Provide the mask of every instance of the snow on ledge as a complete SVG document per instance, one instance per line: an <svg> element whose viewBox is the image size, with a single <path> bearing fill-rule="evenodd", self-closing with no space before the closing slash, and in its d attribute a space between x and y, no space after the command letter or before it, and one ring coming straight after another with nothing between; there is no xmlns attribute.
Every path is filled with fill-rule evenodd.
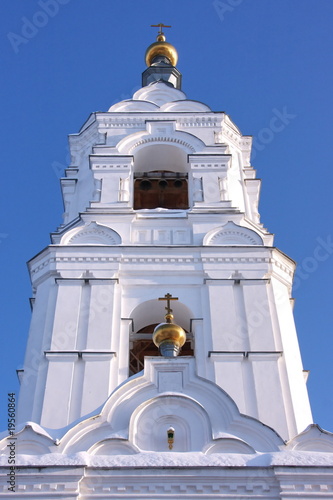
<svg viewBox="0 0 333 500"><path fill-rule="evenodd" d="M17 455L16 466L34 466L38 467L43 466L82 466L115 468L156 467L250 467L289 466L328 466L333 467L333 453L313 452L287 451L281 452L249 454L219 453L208 455L198 452L183 453L175 452L144 452L133 455L91 456L86 452L82 452L72 455L54 454L45 454L40 456L26 455ZM0 455L0 466L8 466L8 457L4 455Z"/></svg>

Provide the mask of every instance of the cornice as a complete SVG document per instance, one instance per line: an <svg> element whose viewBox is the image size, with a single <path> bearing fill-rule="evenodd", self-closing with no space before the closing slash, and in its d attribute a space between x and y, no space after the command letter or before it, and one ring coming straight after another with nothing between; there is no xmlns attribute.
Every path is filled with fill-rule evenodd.
<svg viewBox="0 0 333 500"><path fill-rule="evenodd" d="M277 268L284 270L287 274L292 275L296 264L291 258L275 247L259 245L240 245L215 245L206 246L200 245L94 245L89 244L75 245L68 245L50 244L28 262L28 266L32 274L46 267L49 263L82 262L149 262L161 263L168 262L197 262L236 263L270 262L275 264ZM156 255L162 250L164 255Z"/></svg>
<svg viewBox="0 0 333 500"><path fill-rule="evenodd" d="M154 121L171 120L176 122L178 128L195 127L201 128L206 127L211 128L220 126L225 113L203 112L153 112L149 113L145 112L129 112L127 113L112 114L106 113L96 115L96 120L99 125L108 128L145 128L146 121Z"/></svg>
<svg viewBox="0 0 333 500"><path fill-rule="evenodd" d="M183 146L191 151L195 152L195 148L192 145L185 141L180 139L181 138L166 136L149 136L145 138L143 138L131 146L130 151L131 152L137 147L144 144L153 143L155 142L158 143L164 142L169 143L173 143L178 144Z"/></svg>
<svg viewBox="0 0 333 500"><path fill-rule="evenodd" d="M152 247L136 246L101 246L85 245L71 246L51 245L28 263L32 281L38 280L42 277L63 269L67 269L67 265L78 264L82 265L82 269L99 267L103 269L113 264L115 270L122 266L137 264L149 266L156 264L160 267L174 265L219 265L224 264L229 266L236 265L240 270L243 265L256 264L272 265L292 277L293 269L278 258L278 253L273 257L272 253L276 248L259 246L239 247L217 247L211 246L207 247L197 246L156 246ZM165 251L164 255L156 255L161 248ZM134 255L137 250L138 255ZM173 255L169 255L172 250Z"/></svg>

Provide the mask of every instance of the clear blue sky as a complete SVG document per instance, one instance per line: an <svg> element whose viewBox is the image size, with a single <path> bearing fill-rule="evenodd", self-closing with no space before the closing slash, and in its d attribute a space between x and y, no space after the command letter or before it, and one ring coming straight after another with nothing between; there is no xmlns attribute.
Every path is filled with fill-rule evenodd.
<svg viewBox="0 0 333 500"><path fill-rule="evenodd" d="M333 228L332 205L333 168L331 151L333 84L332 58L333 50L333 3L329 0L222 0L218 2L203 0L49 0L47 13L46 0L12 0L1 5L1 126L1 174L2 180L0 242L2 269L0 396L0 429L6 428L6 393L18 390L15 369L22 364L30 318L28 299L31 295L30 283L25 263L49 243L49 234L61 223L62 205L58 179L68 163L67 134L77 132L91 111L107 111L112 103L129 97L140 86L146 47L154 40L155 32L149 25L161 22L173 25L167 39L177 47L179 54L178 68L183 74L183 89L190 98L205 102L214 110L227 112L244 134L255 136L257 146L253 164L263 181L260 209L263 224L276 235L275 244L298 263L295 315L304 366L311 371L308 385L315 422L332 432L333 388L333 305L332 294L333 272ZM277 130L272 120L277 113L283 113L285 124Z"/></svg>

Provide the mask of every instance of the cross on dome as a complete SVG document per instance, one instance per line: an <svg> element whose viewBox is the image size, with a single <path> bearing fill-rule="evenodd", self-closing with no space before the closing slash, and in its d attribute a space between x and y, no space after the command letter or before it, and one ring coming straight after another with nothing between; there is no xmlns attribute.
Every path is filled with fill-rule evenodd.
<svg viewBox="0 0 333 500"><path fill-rule="evenodd" d="M172 297L172 294L167 293L163 298L158 298L159 302L161 300L166 300L167 302L167 307L166 305L165 309L167 312L167 314L171 314L173 312L170 306L170 301L173 300L180 300L176 297Z"/></svg>
<svg viewBox="0 0 333 500"><path fill-rule="evenodd" d="M144 86L154 81L162 80L171 83L176 88L181 88L181 76L178 70L174 69L178 60L178 56L176 48L166 41L165 35L163 32L163 28L171 28L171 25L165 25L163 22L150 26L158 28L158 33L156 38L156 42L153 43L147 48L145 56L145 62L149 68L155 64L158 67L153 67L153 69L149 69L143 77L143 82ZM153 78L146 79L146 75ZM169 68L171 64L173 68ZM161 69L160 65L164 66Z"/></svg>
<svg viewBox="0 0 333 500"><path fill-rule="evenodd" d="M159 29L158 35L162 35L164 34L162 30L162 28L171 28L171 25L165 25L162 23L158 23L160 24L152 25L150 26L153 27L158 27Z"/></svg>

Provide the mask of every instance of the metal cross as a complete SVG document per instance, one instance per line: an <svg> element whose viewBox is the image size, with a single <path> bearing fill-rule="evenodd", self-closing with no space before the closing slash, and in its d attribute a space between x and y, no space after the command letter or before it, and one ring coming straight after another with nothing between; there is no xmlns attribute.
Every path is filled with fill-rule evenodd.
<svg viewBox="0 0 333 500"><path fill-rule="evenodd" d="M158 27L159 29L158 35L164 34L163 33L162 28L171 28L171 26L169 25L165 25L162 23L160 23L156 25L151 25L151 27Z"/></svg>
<svg viewBox="0 0 333 500"><path fill-rule="evenodd" d="M170 307L170 301L173 300L178 300L178 298L176 297L172 297L172 295L168 293L162 298L158 298L158 300L166 300L167 302L167 306L165 308L167 312L167 314L171 314L172 313L172 309Z"/></svg>

